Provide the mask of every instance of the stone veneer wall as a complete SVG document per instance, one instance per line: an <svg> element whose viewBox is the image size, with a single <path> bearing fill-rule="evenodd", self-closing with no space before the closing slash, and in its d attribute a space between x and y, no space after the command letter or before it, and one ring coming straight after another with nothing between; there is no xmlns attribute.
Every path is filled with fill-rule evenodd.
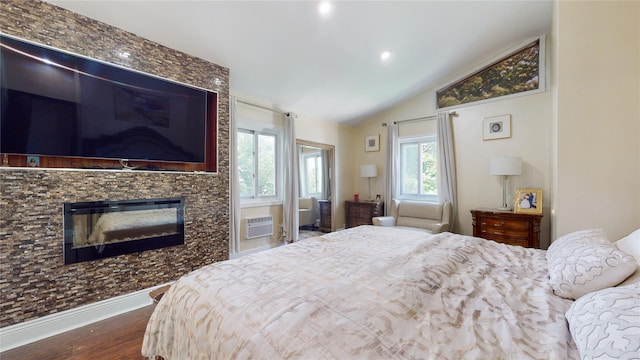
<svg viewBox="0 0 640 360"><path fill-rule="evenodd" d="M229 202L229 148L228 69L143 39L135 35L46 3L35 1L0 1L0 31L7 34L204 88L218 91L218 174L36 169L0 168L0 327L10 325L171 281L190 271L209 263L228 259L229 218L228 214ZM102 200L120 200L185 196L185 245L178 246L69 265L63 265L63 224L62 203L67 202ZM126 50L132 54L126 61L119 58L116 53Z"/></svg>

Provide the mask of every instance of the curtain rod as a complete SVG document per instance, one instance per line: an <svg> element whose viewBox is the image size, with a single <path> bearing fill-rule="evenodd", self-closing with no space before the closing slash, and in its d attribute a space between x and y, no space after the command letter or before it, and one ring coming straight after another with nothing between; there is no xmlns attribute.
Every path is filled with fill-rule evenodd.
<svg viewBox="0 0 640 360"><path fill-rule="evenodd" d="M423 120L429 120L436 119L438 115L431 115L427 116L416 118L407 119L395 121L393 121L393 124L396 124L406 122L411 122ZM458 116L457 112L454 111L447 114L450 116ZM383 125L381 126L387 126L387 122L385 122L381 124Z"/></svg>
<svg viewBox="0 0 640 360"><path fill-rule="evenodd" d="M243 104L259 108L265 110L280 114L282 114L286 115L288 113L279 110L275 110L271 108L266 107L261 105L254 104L243 100L237 99L236 101Z"/></svg>

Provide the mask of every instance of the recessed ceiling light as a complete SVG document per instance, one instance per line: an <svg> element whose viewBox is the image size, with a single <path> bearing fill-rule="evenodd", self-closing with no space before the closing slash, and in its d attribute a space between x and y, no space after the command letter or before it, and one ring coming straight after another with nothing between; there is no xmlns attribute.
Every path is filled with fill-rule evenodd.
<svg viewBox="0 0 640 360"><path fill-rule="evenodd" d="M380 55L380 59L383 61L390 59L391 55L392 54L388 51L383 51Z"/></svg>
<svg viewBox="0 0 640 360"><path fill-rule="evenodd" d="M329 15L331 12L332 8L332 4L328 1L320 1L317 6L317 10L320 15L325 16Z"/></svg>

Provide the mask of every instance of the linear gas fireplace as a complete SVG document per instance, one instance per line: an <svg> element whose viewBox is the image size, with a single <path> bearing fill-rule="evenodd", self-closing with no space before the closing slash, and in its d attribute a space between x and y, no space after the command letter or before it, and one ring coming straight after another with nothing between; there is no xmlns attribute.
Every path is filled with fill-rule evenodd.
<svg viewBox="0 0 640 360"><path fill-rule="evenodd" d="M64 263L69 264L137 252L184 244L184 198L171 198L113 201L80 202L64 204Z"/></svg>

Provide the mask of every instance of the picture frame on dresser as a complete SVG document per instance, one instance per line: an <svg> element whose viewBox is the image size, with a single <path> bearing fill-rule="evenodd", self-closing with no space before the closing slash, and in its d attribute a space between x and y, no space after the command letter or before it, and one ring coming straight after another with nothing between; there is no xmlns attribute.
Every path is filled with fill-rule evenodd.
<svg viewBox="0 0 640 360"><path fill-rule="evenodd" d="M524 188L515 190L514 203L514 213L538 214L542 214L542 190L534 188Z"/></svg>

